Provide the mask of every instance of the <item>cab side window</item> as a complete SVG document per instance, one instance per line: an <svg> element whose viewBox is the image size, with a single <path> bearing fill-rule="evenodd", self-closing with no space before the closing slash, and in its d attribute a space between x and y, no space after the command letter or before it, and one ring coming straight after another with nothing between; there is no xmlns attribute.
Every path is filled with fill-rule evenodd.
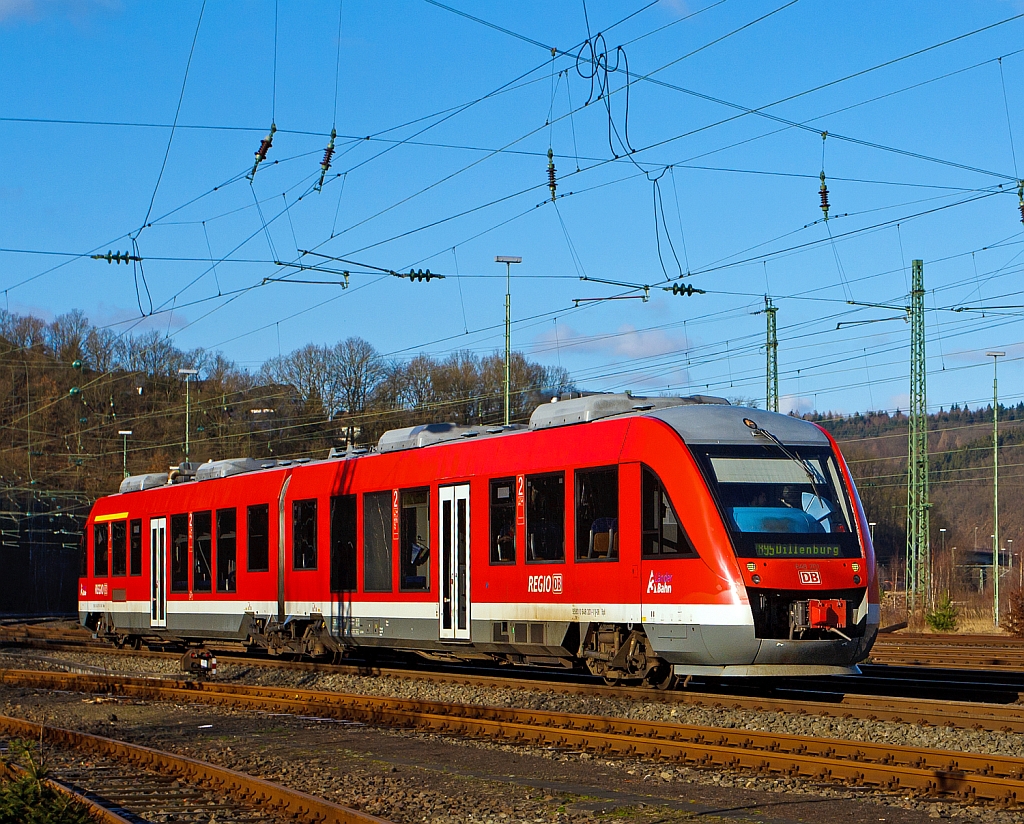
<svg viewBox="0 0 1024 824"><path fill-rule="evenodd" d="M576 560L601 560L618 561L619 540L618 517L618 467L578 470L575 474L576 542Z"/></svg>
<svg viewBox="0 0 1024 824"><path fill-rule="evenodd" d="M642 469L642 557L646 559L696 557L697 553L682 527L676 511L659 477L645 465Z"/></svg>

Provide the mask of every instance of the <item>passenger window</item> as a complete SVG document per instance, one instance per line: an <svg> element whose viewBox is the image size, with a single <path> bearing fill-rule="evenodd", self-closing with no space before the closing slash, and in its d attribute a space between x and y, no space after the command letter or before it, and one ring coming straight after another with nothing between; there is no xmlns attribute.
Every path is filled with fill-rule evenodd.
<svg viewBox="0 0 1024 824"><path fill-rule="evenodd" d="M129 574L132 576L142 576L142 523L141 519L136 519L129 522Z"/></svg>
<svg viewBox="0 0 1024 824"><path fill-rule="evenodd" d="M115 521L110 524L111 575L121 577L127 574L127 548L126 521Z"/></svg>
<svg viewBox="0 0 1024 824"><path fill-rule="evenodd" d="M642 557L647 559L664 558L696 557L697 554L681 525L674 507L658 476L646 466L642 468Z"/></svg>
<svg viewBox="0 0 1024 824"><path fill-rule="evenodd" d="M618 467L600 469L580 470L575 473L576 508L576 560L618 560L619 535L618 524Z"/></svg>
<svg viewBox="0 0 1024 824"><path fill-rule="evenodd" d="M213 576L212 569L212 516L210 511L193 513L193 592L211 592Z"/></svg>
<svg viewBox="0 0 1024 824"><path fill-rule="evenodd" d="M105 577L108 573L108 548L109 532L107 523L101 524L94 524L94 577Z"/></svg>
<svg viewBox="0 0 1024 824"><path fill-rule="evenodd" d="M400 494L400 590L405 591L427 591L429 587L429 541L430 537L429 514L429 489L417 489L415 490L403 490Z"/></svg>
<svg viewBox="0 0 1024 824"><path fill-rule="evenodd" d="M252 505L247 508L247 569L251 572L265 572L269 570L269 504Z"/></svg>
<svg viewBox="0 0 1024 824"><path fill-rule="evenodd" d="M391 532L391 491L364 494L364 519L363 540L364 562L364 592L392 592Z"/></svg>
<svg viewBox="0 0 1024 824"><path fill-rule="evenodd" d="M236 548L237 544L236 521L236 512L235 508L216 510L216 548L217 592L236 592Z"/></svg>
<svg viewBox="0 0 1024 824"><path fill-rule="evenodd" d="M86 532L83 531L79 537L80 563L80 577L88 577L88 550Z"/></svg>
<svg viewBox="0 0 1024 824"><path fill-rule="evenodd" d="M171 592L188 592L189 563L188 558L188 514L177 514L171 516L170 523L171 553Z"/></svg>
<svg viewBox="0 0 1024 824"><path fill-rule="evenodd" d="M350 592L356 590L357 495L343 495L330 498L330 592Z"/></svg>
<svg viewBox="0 0 1024 824"><path fill-rule="evenodd" d="M526 498L527 562L565 562L565 538L564 515L565 502L564 483L564 472L526 477Z"/></svg>
<svg viewBox="0 0 1024 824"><path fill-rule="evenodd" d="M490 482L490 564L516 564L516 519L515 478L496 479Z"/></svg>
<svg viewBox="0 0 1024 824"><path fill-rule="evenodd" d="M293 569L298 570L315 570L317 566L317 503L316 499L293 501L292 514L293 538Z"/></svg>

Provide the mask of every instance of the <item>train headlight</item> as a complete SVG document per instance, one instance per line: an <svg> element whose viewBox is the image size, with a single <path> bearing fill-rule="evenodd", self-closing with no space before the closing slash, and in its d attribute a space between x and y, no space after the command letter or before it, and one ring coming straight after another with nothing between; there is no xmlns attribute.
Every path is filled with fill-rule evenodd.
<svg viewBox="0 0 1024 824"><path fill-rule="evenodd" d="M749 572L755 572L757 568L757 567L756 563L750 562L751 563L747 563L746 567Z"/></svg>
<svg viewBox="0 0 1024 824"><path fill-rule="evenodd" d="M858 563L851 563L851 568L854 572L858 572L860 568L860 564Z"/></svg>

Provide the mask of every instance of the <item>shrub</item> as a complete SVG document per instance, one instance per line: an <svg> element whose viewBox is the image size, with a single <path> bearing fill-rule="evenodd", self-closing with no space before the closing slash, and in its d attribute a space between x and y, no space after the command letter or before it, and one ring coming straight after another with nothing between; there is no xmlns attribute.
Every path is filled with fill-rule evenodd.
<svg viewBox="0 0 1024 824"><path fill-rule="evenodd" d="M1018 589L1010 594L1008 601L1008 609L1001 622L1001 627L1010 634L1017 637L1024 637L1024 589Z"/></svg>
<svg viewBox="0 0 1024 824"><path fill-rule="evenodd" d="M85 808L52 788L45 780L47 770L41 758L36 757L33 744L12 740L10 750L20 764L18 777L6 780L0 786L0 824L96 824Z"/></svg>
<svg viewBox="0 0 1024 824"><path fill-rule="evenodd" d="M953 632L957 629L959 614L957 607L952 602L947 591L936 604L933 610L925 614L925 619L929 627L936 632Z"/></svg>

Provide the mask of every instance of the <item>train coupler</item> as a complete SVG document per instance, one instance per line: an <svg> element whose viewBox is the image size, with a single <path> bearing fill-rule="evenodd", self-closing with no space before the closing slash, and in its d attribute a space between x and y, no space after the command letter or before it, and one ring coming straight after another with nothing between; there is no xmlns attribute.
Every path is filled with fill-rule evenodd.
<svg viewBox="0 0 1024 824"><path fill-rule="evenodd" d="M791 602L789 611L790 640L797 634L809 630L820 630L833 633L848 640L848 636L841 632L847 625L847 602L843 599L808 599L810 600Z"/></svg>

